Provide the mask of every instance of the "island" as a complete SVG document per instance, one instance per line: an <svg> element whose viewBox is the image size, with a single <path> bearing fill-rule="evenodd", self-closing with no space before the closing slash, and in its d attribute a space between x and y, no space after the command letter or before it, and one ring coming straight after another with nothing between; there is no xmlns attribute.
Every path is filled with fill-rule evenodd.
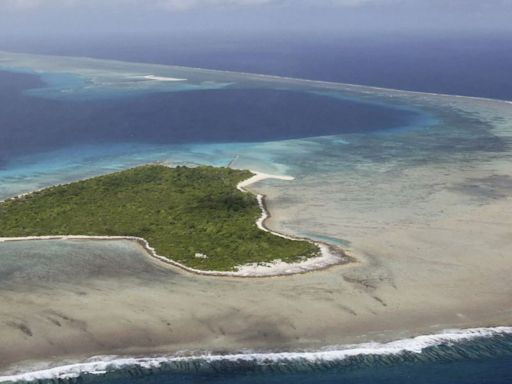
<svg viewBox="0 0 512 384"><path fill-rule="evenodd" d="M321 255L319 245L305 239L296 239L266 231L257 224L265 207L255 194L237 187L244 181L254 176L251 171L209 166L190 167L180 166L174 168L158 164L150 164L110 174L48 188L6 200L0 203L0 238L18 238L52 236L129 237L141 239L154 254L194 270L211 271L236 271L239 266L256 263L269 263L275 261L291 263L303 261Z"/></svg>

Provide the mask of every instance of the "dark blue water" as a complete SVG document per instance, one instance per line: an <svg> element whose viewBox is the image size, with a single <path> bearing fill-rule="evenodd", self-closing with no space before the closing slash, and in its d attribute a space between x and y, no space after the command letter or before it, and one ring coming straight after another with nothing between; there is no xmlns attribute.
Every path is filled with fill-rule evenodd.
<svg viewBox="0 0 512 384"><path fill-rule="evenodd" d="M34 75L7 72L0 72L0 165L19 155L48 151L72 145L120 143L147 143L170 144L197 143L258 142L346 133L364 133L406 126L419 117L418 113L384 106L355 102L317 94L294 91L267 89L230 89L159 93L132 96L82 100L50 99L28 95L23 90L44 87L44 83Z"/></svg>
<svg viewBox="0 0 512 384"><path fill-rule="evenodd" d="M156 373L135 370L121 373L108 375L102 378L91 379L90 383L115 384L185 384L200 383L245 384L267 383L326 384L342 383L351 384L391 384L406 383L427 384L492 384L509 384L512 380L512 357L495 359L482 359L463 361L431 363L405 363L383 367L349 368L327 368L316 371L295 373L292 368L289 373L260 373L241 367L235 370L208 373L184 374L164 372ZM90 381L83 379L79 382L86 383Z"/></svg>

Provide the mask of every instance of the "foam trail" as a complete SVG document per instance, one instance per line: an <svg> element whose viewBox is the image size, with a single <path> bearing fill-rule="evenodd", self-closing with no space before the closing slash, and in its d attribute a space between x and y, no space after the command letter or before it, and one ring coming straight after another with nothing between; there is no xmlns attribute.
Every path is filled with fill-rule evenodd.
<svg viewBox="0 0 512 384"><path fill-rule="evenodd" d="M164 364L184 362L202 361L211 363L224 361L229 362L251 362L264 364L282 362L299 361L303 360L311 362L329 362L340 361L350 357L364 355L394 355L406 352L420 354L425 348L499 335L512 334L512 327L495 327L493 328L479 328L446 330L438 334L426 335L384 343L368 343L331 347L315 351L264 353L240 353L228 355L220 355L208 354L188 356L166 356L139 358L135 357L121 358L117 356L98 356L79 363L30 372L0 376L0 383L22 381L27 382L41 380L64 379L76 378L83 374L99 375L126 367L134 366L142 368L159 368Z"/></svg>

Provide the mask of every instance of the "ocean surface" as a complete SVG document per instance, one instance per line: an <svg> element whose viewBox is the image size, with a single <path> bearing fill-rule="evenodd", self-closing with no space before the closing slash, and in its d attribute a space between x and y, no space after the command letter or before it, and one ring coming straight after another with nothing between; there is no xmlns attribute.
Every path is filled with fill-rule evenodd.
<svg viewBox="0 0 512 384"><path fill-rule="evenodd" d="M370 187L385 178L393 178L414 166L433 165L442 170L468 166L474 162L490 162L509 152L510 142L510 104L484 101L289 79L141 64L0 53L0 199L53 184L73 180L152 161L164 161L171 164L196 164L229 165L280 174L290 174L305 181L300 190L291 188L291 194L314 193L313 186L332 180L350 180L348 187ZM72 368L12 378L18 380L32 379L42 383L64 382L93 383L466 383L512 383L512 336L506 332L482 330L465 337L431 337L432 342L418 345L418 340L404 340L402 348L394 345L382 353L382 346L366 345L347 355L353 346L338 347L346 352L305 352L294 356L266 355L244 357L192 358L152 362L108 363ZM298 234L348 245L351 241L331 234L323 228L308 232L292 221L289 226ZM394 205L420 200L425 177L418 175ZM474 189L474 182L453 186L477 199L493 199L500 190ZM375 208L356 198L354 208L364 212ZM394 209L384 194L380 200L385 207ZM477 96L497 95L506 99L509 95L489 92ZM343 200L343 189L330 192ZM149 76L161 76L164 80L152 80ZM440 87L442 91L458 90Z"/></svg>

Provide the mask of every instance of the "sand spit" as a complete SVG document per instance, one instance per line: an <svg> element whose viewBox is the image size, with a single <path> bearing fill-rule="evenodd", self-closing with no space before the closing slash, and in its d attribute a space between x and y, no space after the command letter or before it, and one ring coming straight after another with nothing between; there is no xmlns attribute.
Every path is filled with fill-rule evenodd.
<svg viewBox="0 0 512 384"><path fill-rule="evenodd" d="M152 75L146 75L141 77L144 79L149 80L168 82L178 82L187 81L187 79L179 78L167 77Z"/></svg>
<svg viewBox="0 0 512 384"><path fill-rule="evenodd" d="M145 249L150 256L173 266L191 273L208 276L257 278L266 277L272 277L305 273L327 268L331 266L350 262L352 259L340 249L328 244L312 241L308 239L293 237L269 230L265 225L265 221L271 216L265 204L265 196L261 194L256 194L262 213L256 223L259 229L290 240L310 241L320 248L320 256L311 258L295 263L287 263L280 260L276 260L270 263L254 263L238 266L235 271L211 271L192 268L168 258L157 254L155 250L146 239L133 236L86 236L82 235L50 236L0 237L0 243L14 241L61 240L90 240L94 241L111 240L124 240L135 241ZM252 184L267 179L291 180L295 178L288 176L280 176L251 171L255 175L250 178L239 183L236 188L245 193L249 192L246 188ZM17 197L23 197L31 193L25 193Z"/></svg>

